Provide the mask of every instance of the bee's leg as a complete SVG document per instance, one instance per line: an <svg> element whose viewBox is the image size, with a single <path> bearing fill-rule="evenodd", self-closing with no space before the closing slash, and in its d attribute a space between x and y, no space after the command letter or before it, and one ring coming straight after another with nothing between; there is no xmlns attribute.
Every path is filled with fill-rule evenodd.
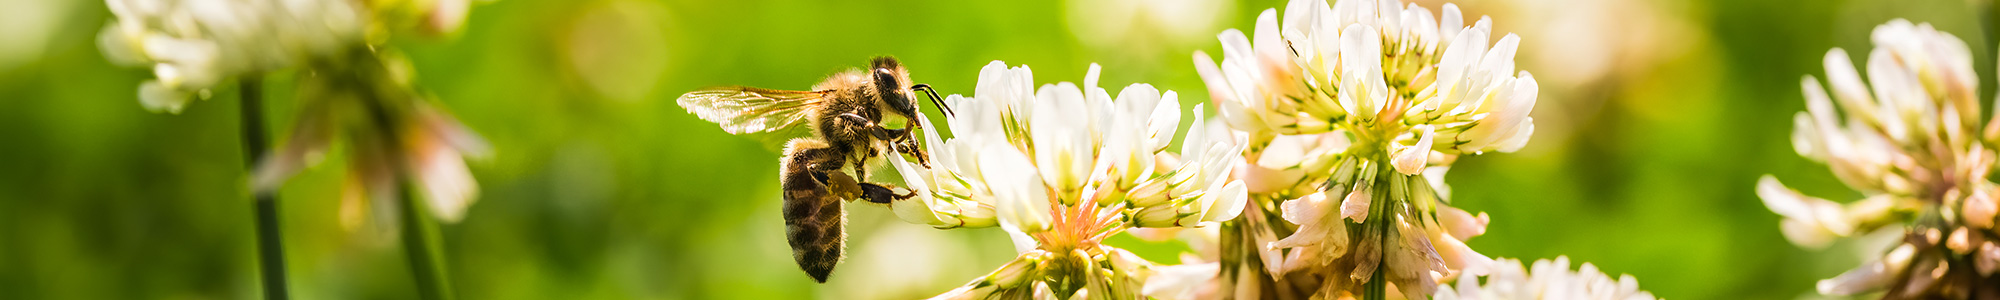
<svg viewBox="0 0 2000 300"><path fill-rule="evenodd" d="M781 166L781 182L784 192L783 214L787 228L787 238L797 264L816 281L824 283L834 267L843 257L845 235L844 230L844 213L840 197L829 188L829 174L824 168L831 166L836 169L844 163L845 157L821 139L801 138L788 143Z"/></svg>
<svg viewBox="0 0 2000 300"><path fill-rule="evenodd" d="M895 186L887 184L882 184L863 182L858 184L863 192L863 198L872 203L887 204L893 201L908 199L916 196L916 191L912 190L906 193L898 194L894 192Z"/></svg>
<svg viewBox="0 0 2000 300"><path fill-rule="evenodd" d="M924 150L912 140L904 140L896 146L896 151L909 154L916 158L916 162L921 166L927 168L931 168L930 163L928 160L928 154L924 152Z"/></svg>
<svg viewBox="0 0 2000 300"><path fill-rule="evenodd" d="M926 168L930 168L929 156L924 150L918 142L919 139L915 136L915 132L922 131L922 126L923 122L912 122L910 127L904 133L895 143L897 152L908 154L916 158L918 164Z"/></svg>
<svg viewBox="0 0 2000 300"><path fill-rule="evenodd" d="M855 179L858 181L867 181L867 163L870 157L876 155L871 151L869 154L862 156L854 160L854 167Z"/></svg>

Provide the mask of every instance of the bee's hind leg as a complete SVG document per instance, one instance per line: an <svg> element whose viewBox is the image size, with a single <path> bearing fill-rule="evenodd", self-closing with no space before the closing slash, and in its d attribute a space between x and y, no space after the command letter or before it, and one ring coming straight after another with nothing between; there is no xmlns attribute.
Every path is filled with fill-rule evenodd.
<svg viewBox="0 0 2000 300"><path fill-rule="evenodd" d="M863 198L872 203L884 204L888 204L893 201L907 199L917 196L916 191L913 190L906 193L899 194L894 192L895 186L887 184L881 184L864 182L858 184L862 190Z"/></svg>

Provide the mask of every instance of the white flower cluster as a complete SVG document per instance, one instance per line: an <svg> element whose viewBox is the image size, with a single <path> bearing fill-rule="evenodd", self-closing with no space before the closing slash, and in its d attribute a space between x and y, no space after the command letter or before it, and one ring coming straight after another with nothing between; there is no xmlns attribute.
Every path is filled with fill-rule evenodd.
<svg viewBox="0 0 2000 300"><path fill-rule="evenodd" d="M1861 235L1897 225L1906 237L1879 260L1818 284L1822 294L1845 295L1887 289L1893 298L1962 298L1972 295L2000 293L2000 287L1952 282L1990 282L2000 265L2000 231L1995 225L2000 187L1987 179L1997 158L1992 147L2000 138L2000 128L1983 121L1970 49L1960 39L1929 26L1898 19L1875 28L1871 37L1876 47L1867 56L1866 84L1846 52L1836 47L1825 56L1825 68L1832 95L1810 74L1802 80L1808 110L1795 115L1794 147L1801 156L1826 163L1841 182L1865 195L1864 199L1847 204L1802 195L1769 176L1761 178L1756 191L1770 209L1784 217L1780 227L1787 238L1800 246L1820 248L1838 237Z"/></svg>
<svg viewBox="0 0 2000 300"><path fill-rule="evenodd" d="M1297 225L1295 233L1249 250L1265 269L1259 270L1283 279L1287 273L1337 269L1320 284L1320 294L1330 296L1355 291L1379 271L1407 295L1429 295L1439 283L1464 272L1479 273L1490 260L1465 246L1464 241L1483 232L1488 219L1445 205L1449 195L1441 177L1458 155L1514 151L1525 145L1533 131L1532 112L1539 85L1528 72L1515 70L1513 59L1520 38L1511 34L1492 41L1490 19L1484 17L1467 27L1457 6L1445 3L1439 16L1424 7L1395 0L1342 0L1331 4L1318 0L1289 1L1281 21L1276 10L1263 11L1251 36L1233 29L1219 34L1224 51L1220 65L1204 53L1195 53L1196 68L1209 87L1220 117L1233 129L1249 133L1249 145L1236 175L1247 183L1255 205L1288 223Z"/></svg>
<svg viewBox="0 0 2000 300"><path fill-rule="evenodd" d="M1232 28L1219 35L1225 51L1219 67L1207 54L1196 52L1197 69L1208 84L1222 118L1235 129L1250 132L1270 132L1289 135L1349 131L1359 139L1395 140L1399 149L1422 145L1414 154L1433 150L1451 154L1517 150L1526 143L1534 128L1529 114L1536 100L1537 84L1527 72L1514 70L1513 58L1520 39L1511 33L1489 46L1491 20L1483 17L1472 26L1464 26L1457 6L1445 3L1441 18L1423 7L1394 0L1342 0L1330 6L1318 0L1290 1L1281 27L1274 9L1260 14L1253 39Z"/></svg>
<svg viewBox="0 0 2000 300"><path fill-rule="evenodd" d="M1484 284L1470 277L1460 279L1454 287L1445 287L1432 299L1443 300L1529 300L1550 299L1573 300L1650 300L1657 299L1651 293L1639 290L1637 281L1632 275L1622 275L1615 279L1601 272L1592 263L1583 263L1577 271L1569 271L1570 262L1567 257L1560 256L1553 261L1539 260L1534 262L1531 269L1523 269L1521 262L1513 259L1503 259L1496 261L1490 275L1486 275Z"/></svg>
<svg viewBox="0 0 2000 300"><path fill-rule="evenodd" d="M1225 51L1220 65L1199 50L1193 59L1217 106L1218 115L1234 129L1252 133L1249 176L1258 177L1250 191L1289 200L1311 193L1337 169L1354 169L1354 162L1339 161L1336 156L1371 157L1379 151L1392 155L1393 168L1404 174L1421 174L1426 167L1447 165L1454 155L1492 151L1511 152L1522 147L1533 133L1531 112L1539 87L1526 71L1515 72L1513 58L1520 39L1510 33L1489 46L1491 21L1485 17L1467 27L1456 5L1445 4L1440 18L1424 7L1393 0L1342 0L1330 6L1319 0L1289 1L1281 24L1274 9L1261 13L1252 37L1231 28L1218 35Z"/></svg>
<svg viewBox="0 0 2000 300"><path fill-rule="evenodd" d="M944 141L931 126L923 126L931 169L916 165L895 154L889 158L917 197L890 204L898 216L908 222L944 228L1000 225L1015 234L1023 255L996 274L946 296L1005 294L1036 289L1038 281L1062 295L1137 295L1151 264L1120 250L1098 244L1105 238L1129 228L1205 226L1234 218L1245 206L1247 194L1242 183L1227 177L1244 144L1219 124L1207 125L1198 116L1188 130L1178 155L1167 151L1181 125L1178 94L1143 84L1130 85L1114 96L1096 84L1100 68L1093 64L1081 86L1067 82L1033 87L1033 74L1026 66L1010 68L997 61L982 69L974 98L952 95L945 100L957 113L947 119L953 138Z"/></svg>
<svg viewBox="0 0 2000 300"><path fill-rule="evenodd" d="M152 68L155 78L140 84L139 99L149 111L179 113L195 95L207 95L207 90L240 75L265 72L297 66L316 58L337 55L362 45L365 41L382 39L367 36L390 20L416 18L424 31L434 33L454 31L461 25L470 2L465 0L407 1L399 5L417 5L421 2L430 6L391 9L365 6L372 3L362 1L320 0L249 1L245 0L107 0L106 4L115 18L98 36L98 47L112 62L123 65ZM384 11L410 12L418 15L381 15Z"/></svg>

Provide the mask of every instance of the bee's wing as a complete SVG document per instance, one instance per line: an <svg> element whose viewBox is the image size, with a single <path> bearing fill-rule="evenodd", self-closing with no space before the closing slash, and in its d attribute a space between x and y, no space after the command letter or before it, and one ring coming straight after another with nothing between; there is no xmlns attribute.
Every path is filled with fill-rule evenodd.
<svg viewBox="0 0 2000 300"><path fill-rule="evenodd" d="M677 99L677 103L686 110L704 120L718 123L727 133L740 134L776 131L802 123L830 91L802 91L778 90L736 86L698 90L687 93Z"/></svg>

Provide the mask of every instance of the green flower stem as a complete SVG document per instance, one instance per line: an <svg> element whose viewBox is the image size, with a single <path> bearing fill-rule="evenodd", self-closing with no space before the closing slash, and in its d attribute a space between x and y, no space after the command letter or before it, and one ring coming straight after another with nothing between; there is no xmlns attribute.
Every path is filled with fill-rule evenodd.
<svg viewBox="0 0 2000 300"><path fill-rule="evenodd" d="M385 142L382 146L387 151L391 167L397 174L396 192L400 207L401 239L420 299L431 300L447 300L454 299L442 257L439 234L427 207L414 191L418 188L405 156L396 128L401 128L395 119L387 113L386 104L375 98L376 103L370 103L373 116Z"/></svg>
<svg viewBox="0 0 2000 300"><path fill-rule="evenodd" d="M413 193L412 181L405 178L398 186L398 197L401 204L402 241L421 299L434 300L445 300L454 299L452 291L448 283L446 271L444 267L437 229L424 205Z"/></svg>
<svg viewBox="0 0 2000 300"><path fill-rule="evenodd" d="M1386 273L1390 271L1387 265L1387 257L1393 243L1398 241L1390 233L1393 225L1390 216L1394 213L1395 203L1398 196L1388 185L1390 179L1397 175L1392 168L1380 168L1373 190L1381 192L1372 193L1369 218L1373 222L1362 230L1374 230L1377 236L1378 258L1370 279L1364 284L1362 300L1386 300ZM1377 161L1390 161L1387 156L1383 154Z"/></svg>
<svg viewBox="0 0 2000 300"><path fill-rule="evenodd" d="M1977 11L1982 27L1982 33L1984 37L1984 46L1988 47L1984 54L1995 54L1994 47L2000 47L2000 32L2000 20L1995 20L2000 17L2000 5L1995 5L1994 0L1978 0L1971 3ZM1996 88L2000 88L2000 84L1995 84L2000 81L2000 68L1984 77L1994 78L1992 82L1981 82L1981 94L1989 95L1993 94ZM1994 56L1994 60L2000 60L2000 56ZM1991 66L1996 65L1990 62L1984 65Z"/></svg>
<svg viewBox="0 0 2000 300"><path fill-rule="evenodd" d="M383 82L367 81L359 87L366 90L364 99L367 113L383 142L379 144L397 181L395 188L399 209L401 231L400 235L415 285L421 300L455 300L444 265L439 233L427 207L417 195L416 176L410 167L401 136L402 119L395 117L391 96L381 92ZM381 64L371 55L361 55L364 59L363 65L374 66Z"/></svg>
<svg viewBox="0 0 2000 300"><path fill-rule="evenodd" d="M255 224L260 268L265 299L279 300L288 299L288 293L277 205L278 198L275 191L267 192L258 192L253 189ZM254 172L258 163L266 157L269 147L266 130L264 126L262 100L262 82L260 76L249 75L240 80L240 124L245 157L246 174Z"/></svg>
<svg viewBox="0 0 2000 300"><path fill-rule="evenodd" d="M1379 259L1376 268L1371 277L1364 285L1364 296L1360 299L1367 300L1386 300L1386 279L1384 275L1388 271L1386 259ZM1370 228L1377 230L1377 234L1381 234L1383 238L1377 239L1381 244L1383 251L1387 251L1389 246L1388 227L1378 224Z"/></svg>

